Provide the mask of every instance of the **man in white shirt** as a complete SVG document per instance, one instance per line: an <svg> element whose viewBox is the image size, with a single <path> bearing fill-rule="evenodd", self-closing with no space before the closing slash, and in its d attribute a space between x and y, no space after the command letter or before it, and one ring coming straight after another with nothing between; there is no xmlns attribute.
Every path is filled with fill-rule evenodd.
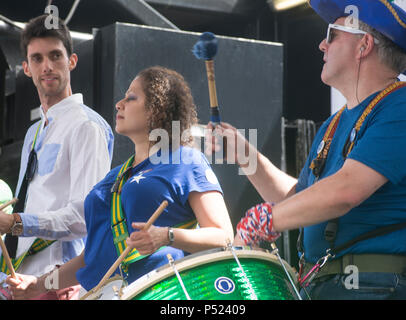
<svg viewBox="0 0 406 320"><path fill-rule="evenodd" d="M70 82L70 73L77 65L78 57L73 51L71 38L67 26L59 19L59 29L48 29L45 22L48 16L44 15L31 20L26 26L21 37L21 45L26 61L22 62L25 74L32 79L37 89L41 104L41 120L31 126L26 134L21 157L21 164L16 194L25 205L23 212L17 212L12 215L0 211L0 233L18 235L18 244L15 254L11 253L15 267L19 272L38 276L50 271L81 253L84 247L83 238L87 235L84 217L84 199L95 184L103 178L110 169L114 137L111 129L107 122L94 111L83 104L82 94L72 94ZM28 176L27 198L21 199L21 190ZM68 298L77 297L78 288L63 293ZM45 296L40 299L63 299L60 293L54 296ZM8 271L3 259L0 259L0 271ZM0 283L4 278L4 272L0 277Z"/></svg>

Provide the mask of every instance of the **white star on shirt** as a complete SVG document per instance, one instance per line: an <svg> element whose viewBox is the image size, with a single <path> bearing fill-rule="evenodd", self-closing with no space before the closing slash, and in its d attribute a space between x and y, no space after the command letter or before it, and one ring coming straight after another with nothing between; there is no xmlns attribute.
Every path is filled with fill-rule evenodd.
<svg viewBox="0 0 406 320"><path fill-rule="evenodd" d="M133 177L130 182L131 183L135 181L137 182L138 185L140 183L138 182L142 179L144 179L147 177L142 176L143 173L141 173L138 175Z"/></svg>

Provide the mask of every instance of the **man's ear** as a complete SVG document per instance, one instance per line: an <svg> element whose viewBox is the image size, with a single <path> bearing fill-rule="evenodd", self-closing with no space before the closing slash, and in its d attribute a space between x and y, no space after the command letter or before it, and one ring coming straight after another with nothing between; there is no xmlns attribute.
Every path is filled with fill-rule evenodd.
<svg viewBox="0 0 406 320"><path fill-rule="evenodd" d="M32 75L29 68L27 61L23 61L22 64L23 70L26 76L31 77L32 77Z"/></svg>
<svg viewBox="0 0 406 320"><path fill-rule="evenodd" d="M74 53L70 56L69 61L69 70L71 71L75 69L77 64L78 58L78 56Z"/></svg>
<svg viewBox="0 0 406 320"><path fill-rule="evenodd" d="M366 34L363 38L360 45L359 50L359 58L362 58L370 54L373 49L375 45L373 36L369 34Z"/></svg>

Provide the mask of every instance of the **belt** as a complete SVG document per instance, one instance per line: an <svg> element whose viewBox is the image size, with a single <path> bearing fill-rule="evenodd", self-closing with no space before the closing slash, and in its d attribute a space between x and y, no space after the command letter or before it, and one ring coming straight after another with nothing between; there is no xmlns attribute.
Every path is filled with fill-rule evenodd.
<svg viewBox="0 0 406 320"><path fill-rule="evenodd" d="M355 266L358 272L368 272L391 273L397 273L401 274L406 272L406 255L380 254L348 254L341 257L328 261L320 270L315 277L315 279L328 275L349 273L354 271L346 270L347 266ZM303 274L305 275L313 268L314 264L308 263L304 263Z"/></svg>

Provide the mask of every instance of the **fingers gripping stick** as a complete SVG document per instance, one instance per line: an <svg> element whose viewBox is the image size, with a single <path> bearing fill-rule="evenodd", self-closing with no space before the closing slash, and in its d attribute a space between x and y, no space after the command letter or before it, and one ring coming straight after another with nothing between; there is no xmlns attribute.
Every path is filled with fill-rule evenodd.
<svg viewBox="0 0 406 320"><path fill-rule="evenodd" d="M81 299L83 300L87 298L87 297L100 289L110 277L113 273L119 266L133 248L128 246L127 247L118 258L110 268L102 279L96 287L95 287L84 295ZM147 230L155 221L160 215L167 206L169 204L168 203L165 199L158 208L153 214L147 222L143 228L143 230Z"/></svg>

